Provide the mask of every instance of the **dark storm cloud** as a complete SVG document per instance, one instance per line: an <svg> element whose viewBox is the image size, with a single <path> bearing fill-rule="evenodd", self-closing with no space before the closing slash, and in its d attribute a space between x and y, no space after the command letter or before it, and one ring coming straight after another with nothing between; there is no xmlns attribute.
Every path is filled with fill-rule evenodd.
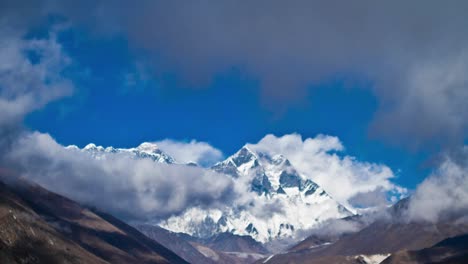
<svg viewBox="0 0 468 264"><path fill-rule="evenodd" d="M133 46L148 51L156 62L156 73L170 69L178 71L189 82L196 85L206 84L215 73L223 71L234 65L242 68L260 80L263 104L271 110L280 111L292 103L296 103L309 93L308 86L338 76L353 76L352 81L369 80L372 84L372 92L379 98L379 108L371 128L371 134L388 139L395 143L417 148L425 144L438 145L459 143L466 135L468 123L468 94L466 73L468 69L468 15L467 1L284 1L141 1L137 3L122 1L101 1L66 5L62 0L56 3L55 10L102 33L121 33L127 36Z"/></svg>

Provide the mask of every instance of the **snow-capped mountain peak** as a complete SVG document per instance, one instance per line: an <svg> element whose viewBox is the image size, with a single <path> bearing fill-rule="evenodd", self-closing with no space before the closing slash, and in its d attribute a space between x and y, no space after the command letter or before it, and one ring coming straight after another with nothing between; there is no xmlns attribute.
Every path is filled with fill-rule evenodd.
<svg viewBox="0 0 468 264"><path fill-rule="evenodd" d="M237 167L238 167L251 162L253 162L258 159L257 158L256 154L252 151L246 146L245 146L240 149L240 150L230 157L230 158L234 163Z"/></svg>
<svg viewBox="0 0 468 264"><path fill-rule="evenodd" d="M105 148L101 146L97 146L97 145L93 143L90 143L84 147L84 150L91 151L103 151L104 149Z"/></svg>
<svg viewBox="0 0 468 264"><path fill-rule="evenodd" d="M248 192L253 193L252 207L247 206L235 207L227 207L223 209L212 209L190 208L183 214L179 216L174 216L160 223L163 227L176 232L181 232L196 236L204 236L221 232L229 232L240 235L248 235L261 242L266 242L285 237L296 238L296 232L302 229L308 229L325 220L332 218L340 218L352 215L350 211L334 200L322 188L306 175L301 175L284 155L258 152L250 148L246 145L234 154L223 161L219 162L211 168L215 171L229 175L237 182L247 183ZM263 206L274 206L282 209L266 217L262 216L257 210Z"/></svg>
<svg viewBox="0 0 468 264"><path fill-rule="evenodd" d="M90 154L97 159L101 159L106 158L107 155L112 154L116 154L127 155L132 158L141 159L150 159L156 162L161 163L172 164L177 162L173 158L158 148L158 147L155 143L145 142L134 148L115 148L111 146L108 147L98 146L92 142L81 149L74 145L67 146L66 149L73 150L77 150L85 152Z"/></svg>
<svg viewBox="0 0 468 264"><path fill-rule="evenodd" d="M246 145L225 160L217 163L210 169L230 176L243 198L238 202L227 205L223 208L205 208L195 207L189 208L180 215L174 216L159 222L160 226L175 232L180 232L200 237L212 236L219 233L228 232L238 235L248 235L257 240L264 243L279 238L296 238L299 230L308 229L321 222L333 218L340 218L352 215L350 211L334 200L317 184L307 175L303 175L298 172L286 156L280 154L260 152ZM174 159L160 149L155 143L145 142L134 148L119 148L98 146L91 143L81 149L75 146L68 146L67 149L88 153L96 159L105 159L112 154L125 155L135 159L150 159L154 162L168 164L177 163ZM196 162L184 165L196 166Z"/></svg>
<svg viewBox="0 0 468 264"><path fill-rule="evenodd" d="M75 145L68 145L70 146L66 146L65 149L72 150L79 150L79 147Z"/></svg>
<svg viewBox="0 0 468 264"><path fill-rule="evenodd" d="M307 179L300 175L285 156L281 154L277 154L272 156L267 153L253 151L247 146L245 146L237 152L225 160L214 165L212 169L218 172L230 175L236 178L241 176L252 178L252 190L260 194L272 194L279 193L284 194L286 188L297 188L301 191L305 190L307 194L311 194L313 190L317 189L318 185L311 180Z"/></svg>

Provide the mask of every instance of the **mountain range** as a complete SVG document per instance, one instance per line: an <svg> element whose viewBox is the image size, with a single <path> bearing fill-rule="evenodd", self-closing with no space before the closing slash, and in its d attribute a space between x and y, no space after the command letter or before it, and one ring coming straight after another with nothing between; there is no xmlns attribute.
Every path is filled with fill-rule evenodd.
<svg viewBox="0 0 468 264"><path fill-rule="evenodd" d="M449 219L436 223L408 222L385 219L378 219L370 224L365 224L361 216L352 216L342 220L329 220L354 222L363 226L360 230L336 236L321 236L314 235L285 251L270 253L258 242L247 236L240 236L229 233L222 233L203 239L169 231L155 225L139 225L134 228L111 215L96 209L90 209L67 198L51 192L33 183L20 179L0 184L0 263L188 263L346 263L363 264L386 263L466 263L468 252L467 240L468 226L466 222L456 222ZM404 200L387 210L395 217L399 216L408 200ZM2 174L1 181L5 180Z"/></svg>
<svg viewBox="0 0 468 264"><path fill-rule="evenodd" d="M75 145L70 145L66 147L66 149L75 150L80 150L90 154L97 159L105 158L106 155L113 154L117 153L127 155L132 158L149 159L159 163L174 164L175 160L171 157L158 148L156 144L145 142L134 148L120 148L96 146L95 144L91 143L87 145L82 149L79 148Z"/></svg>
<svg viewBox="0 0 468 264"><path fill-rule="evenodd" d="M300 174L286 157L280 154L273 154L255 151L246 145L225 160L215 164L209 169L230 176L239 188L245 189L249 200L249 204L230 205L223 208L209 208L193 207L189 208L179 215L172 216L157 223L159 226L177 233L182 233L201 238L207 238L217 234L228 233L244 236L249 236L263 244L281 239L288 239L299 240L301 231L309 229L326 220L343 218L353 215L351 211L336 201L321 187L307 175ZM180 164L179 162L163 151L154 143L146 142L135 148L128 149L97 146L93 144L89 144L81 150L98 159L117 153L127 155L131 158L142 159L151 159L155 162L169 164ZM79 149L75 146L67 146L68 149ZM269 208L270 213L266 213L262 208Z"/></svg>
<svg viewBox="0 0 468 264"><path fill-rule="evenodd" d="M359 264L394 263L466 263L468 256L468 223L463 215L448 215L436 222L408 221L404 216L412 197L402 200L383 211L357 215L336 201L322 188L307 176L300 174L286 157L280 154L262 153L245 146L233 155L207 169L215 171L233 179L239 187L247 190L251 203L282 208L265 215L257 212L255 206L234 206L223 208L209 208L193 207L180 214L158 222L127 223L99 209L86 206L50 191L17 175L12 175L6 170L0 170L0 263L216 263L352 263ZM72 145L66 148L87 153L97 159L105 159L107 155L118 153L136 159L150 159L158 163L182 165L152 143L144 143L138 147L126 149L88 145L82 149ZM289 241L288 247L277 251L270 244L284 239ZM354 226L345 232L328 232L335 226ZM191 163L186 166L199 166Z"/></svg>

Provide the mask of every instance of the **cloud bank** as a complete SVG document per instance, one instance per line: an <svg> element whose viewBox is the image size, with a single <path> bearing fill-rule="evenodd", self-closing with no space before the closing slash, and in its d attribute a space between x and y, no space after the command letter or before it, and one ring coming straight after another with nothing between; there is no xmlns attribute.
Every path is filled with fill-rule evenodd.
<svg viewBox="0 0 468 264"><path fill-rule="evenodd" d="M95 159L91 155L77 150L64 148L47 134L35 132L21 137L13 146L7 158L17 170L21 176L33 181L49 189L86 204L98 207L126 219L151 220L163 218L172 214L176 214L192 206L207 206L216 207L216 203L224 204L232 198L232 180L227 176L200 168L182 165L169 165L156 163L149 159L132 159L125 155L114 154L108 155L103 159Z"/></svg>
<svg viewBox="0 0 468 264"><path fill-rule="evenodd" d="M369 193L375 194L365 198L365 206L376 206L388 203L387 194L390 193L394 195L393 202L406 194L406 189L393 184L391 181L395 176L390 168L382 164L369 163L357 160L355 157L344 155L338 155L338 152L343 151L344 147L337 137L323 135L319 135L314 138L307 138L303 140L299 134L292 134L279 137L270 134L266 136L256 144L248 144L249 147L257 151L273 154L282 154L289 159L293 166L302 174L310 178L321 186L335 199L346 206L350 206L353 198L358 195Z"/></svg>

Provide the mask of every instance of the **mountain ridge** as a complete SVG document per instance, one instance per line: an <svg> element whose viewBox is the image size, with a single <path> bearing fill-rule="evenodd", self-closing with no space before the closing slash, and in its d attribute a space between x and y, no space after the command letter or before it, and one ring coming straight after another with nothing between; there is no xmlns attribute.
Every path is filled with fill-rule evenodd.
<svg viewBox="0 0 468 264"><path fill-rule="evenodd" d="M172 217L161 223L162 227L177 232L181 232L200 237L205 237L218 233L228 232L238 235L248 235L261 242L265 243L280 238L294 238L297 231L310 228L315 224L330 218L341 218L353 215L351 211L332 199L324 189L307 177L298 173L292 164L285 156L280 154L272 155L262 152L257 152L251 149L246 145L234 154L212 166L211 169L219 173L227 174L244 186L251 195L251 204L263 206L277 207L283 210L264 217L255 212L255 208L250 211L241 208L209 209L193 208L189 209L181 216Z"/></svg>
<svg viewBox="0 0 468 264"><path fill-rule="evenodd" d="M287 238L300 239L297 235L299 231L308 229L325 220L352 216L353 212L334 200L325 190L306 175L300 174L286 156L281 154L261 152L251 148L247 144L240 148L236 153L206 169L227 175L233 179L243 196L241 203L235 204L221 208L210 208L192 207L179 214L155 223L168 230L178 233L183 233L202 238L210 237L217 234L227 232L237 235L247 235L262 243L267 243L273 240ZM89 144L81 149L73 145L65 148L72 150L87 153L97 159L105 159L107 155L117 154L136 159L150 159L155 162L170 165L180 163L162 150L154 143L145 142L134 148L120 148L96 146L95 144ZM265 215L266 210L261 208L268 208L273 211L269 215ZM196 166L190 163L181 165Z"/></svg>

